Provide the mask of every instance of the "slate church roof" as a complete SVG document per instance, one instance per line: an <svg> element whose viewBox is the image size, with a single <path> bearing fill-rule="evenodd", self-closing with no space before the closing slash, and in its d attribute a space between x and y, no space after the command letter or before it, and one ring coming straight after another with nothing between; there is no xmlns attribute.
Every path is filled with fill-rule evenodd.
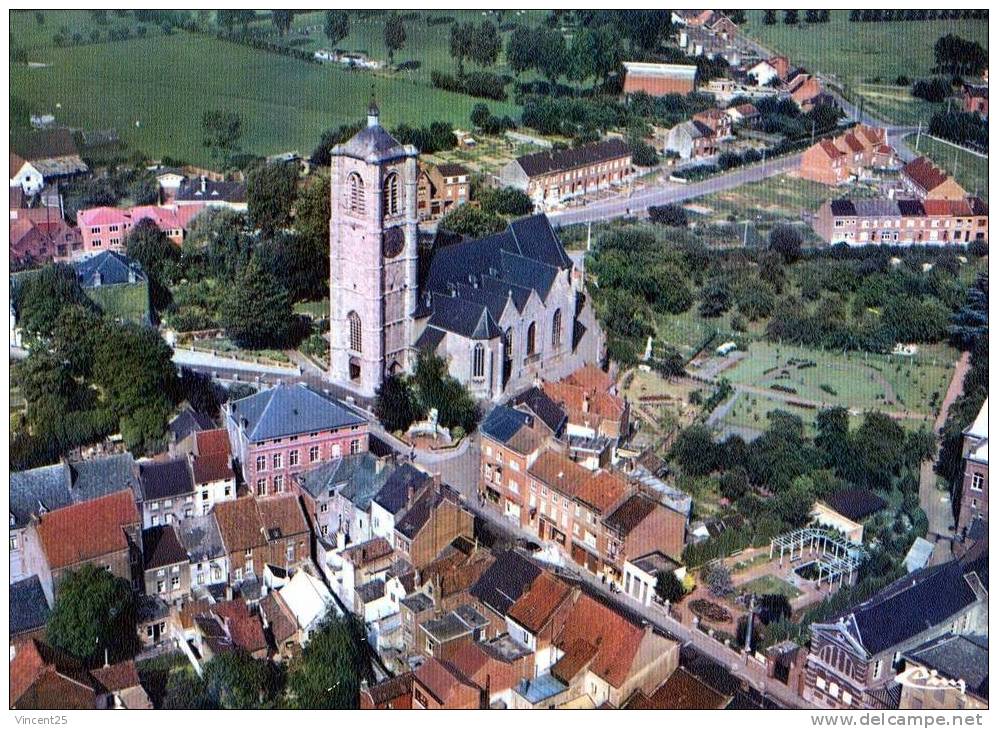
<svg viewBox="0 0 998 729"><path fill-rule="evenodd" d="M280 384L273 388L230 403L229 416L242 425L250 443L304 433L329 430L346 426L363 424L365 420L343 404L312 389L303 383L291 385Z"/></svg>
<svg viewBox="0 0 998 729"><path fill-rule="evenodd" d="M9 614L10 618L9 629L10 636L14 636L44 627L49 617L50 611L48 604L37 575L32 576L10 584L9 589Z"/></svg>
<svg viewBox="0 0 998 729"><path fill-rule="evenodd" d="M363 160L385 161L407 156L414 156L416 152L415 148L405 146L398 142L391 134L380 125L380 111L373 101L368 111L368 122L366 127L361 130L345 143L335 146L331 151L332 156L346 156Z"/></svg>
<svg viewBox="0 0 998 729"><path fill-rule="evenodd" d="M428 328L457 334L472 339L490 339L500 335L498 322L510 301L521 312L533 292L544 302L559 272L572 269L572 262L545 215L539 214L512 221L505 231L483 238L463 241L440 247L434 252L421 288L423 294L417 316L429 316ZM440 340L439 335L426 334L420 344L434 347Z"/></svg>

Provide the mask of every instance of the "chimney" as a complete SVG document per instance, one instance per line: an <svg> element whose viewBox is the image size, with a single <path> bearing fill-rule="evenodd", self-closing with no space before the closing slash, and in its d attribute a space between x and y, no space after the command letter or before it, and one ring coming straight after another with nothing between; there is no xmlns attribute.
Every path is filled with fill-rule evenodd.
<svg viewBox="0 0 998 729"><path fill-rule="evenodd" d="M206 178L203 174L200 179L201 183L201 191L203 194L206 190Z"/></svg>

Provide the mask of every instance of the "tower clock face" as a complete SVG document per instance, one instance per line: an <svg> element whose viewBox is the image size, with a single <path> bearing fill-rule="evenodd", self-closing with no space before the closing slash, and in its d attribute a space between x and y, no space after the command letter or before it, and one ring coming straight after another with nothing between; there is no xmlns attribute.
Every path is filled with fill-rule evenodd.
<svg viewBox="0 0 998 729"><path fill-rule="evenodd" d="M403 251L405 244L405 237L402 228L398 227L394 227L386 230L383 235L383 255L387 258L393 258L399 255Z"/></svg>

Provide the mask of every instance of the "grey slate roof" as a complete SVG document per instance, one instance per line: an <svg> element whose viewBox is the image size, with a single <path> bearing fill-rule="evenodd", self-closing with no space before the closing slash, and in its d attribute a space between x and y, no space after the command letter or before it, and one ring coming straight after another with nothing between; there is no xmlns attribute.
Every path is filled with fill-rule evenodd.
<svg viewBox="0 0 998 729"><path fill-rule="evenodd" d="M872 656L912 638L933 627L943 624L976 601L977 597L967 576L974 575L986 586L988 569L987 540L978 543L961 558L942 564L921 569L896 581L842 617L848 630Z"/></svg>
<svg viewBox="0 0 998 729"><path fill-rule="evenodd" d="M105 251L95 256L80 261L74 264L78 279L82 287L89 288L106 285L114 285L145 282L146 277L138 263L115 251Z"/></svg>
<svg viewBox="0 0 998 729"><path fill-rule="evenodd" d="M875 493L866 489L855 488L843 490L835 493L824 499L825 503L840 514L854 521L859 521L887 507L887 502Z"/></svg>
<svg viewBox="0 0 998 729"><path fill-rule="evenodd" d="M314 498L328 497L330 489L334 490L350 501L359 509L366 511L372 499L388 479L393 469L387 465L378 470L378 459L368 452L360 454L349 455L324 463L297 476L297 481L300 487Z"/></svg>
<svg viewBox="0 0 998 729"><path fill-rule="evenodd" d="M195 487L189 463L187 458L179 458L163 462L148 462L139 465L140 476L139 481L142 495L144 500L155 500L174 497L192 493Z"/></svg>
<svg viewBox="0 0 998 729"><path fill-rule="evenodd" d="M365 423L364 418L343 404L314 390L302 383L294 384L280 384L273 388L249 396L229 404L229 417L234 418L237 424L243 425L249 442L256 442L305 433L328 430Z"/></svg>
<svg viewBox="0 0 998 729"><path fill-rule="evenodd" d="M505 616L512 606L540 574L542 570L530 560L514 551L508 550L498 554L496 560L480 577L470 590L471 595L499 614Z"/></svg>
<svg viewBox="0 0 998 729"><path fill-rule="evenodd" d="M176 441L182 440L192 433L215 428L216 426L208 416L195 412L192 408L186 407L168 423L168 429L172 438Z"/></svg>
<svg viewBox="0 0 998 729"><path fill-rule="evenodd" d="M534 386L517 395L513 400L514 404L528 408L544 422L547 427L557 435L561 432L567 421L567 415L562 408L539 388Z"/></svg>
<svg viewBox="0 0 998 729"><path fill-rule="evenodd" d="M366 160L372 157L379 161L385 161L405 156L412 154L386 130L378 122L379 112L376 106L372 105L368 112L368 125L361 130L345 143L336 146L330 151L333 156L342 155L362 160Z"/></svg>
<svg viewBox="0 0 998 729"><path fill-rule="evenodd" d="M492 409L480 426L481 432L498 442L506 443L518 432L520 428L530 424L532 420L531 415L504 405L498 405Z"/></svg>
<svg viewBox="0 0 998 729"><path fill-rule="evenodd" d="M69 464L65 462L10 474L10 513L13 518L13 528L24 528L32 515L95 499L128 488L132 488L136 481L134 471L134 459L127 453Z"/></svg>
<svg viewBox="0 0 998 729"><path fill-rule="evenodd" d="M247 198L245 183L234 181L221 181L203 180L199 178L186 180L180 184L175 200L182 202L217 202L240 203L246 202Z"/></svg>
<svg viewBox="0 0 998 729"><path fill-rule="evenodd" d="M142 535L143 549L143 555L146 570L189 561L186 549L182 545L173 524L152 527L143 531Z"/></svg>
<svg viewBox="0 0 998 729"><path fill-rule="evenodd" d="M432 491L427 491L416 501L396 524L395 529L409 539L414 538L428 521L434 510L441 502L443 498L440 494Z"/></svg>
<svg viewBox="0 0 998 729"><path fill-rule="evenodd" d="M562 170L567 170L623 157L630 156L630 148L623 139L614 138L602 141L562 150L539 152L519 157L516 161L528 176L532 177Z"/></svg>
<svg viewBox="0 0 998 729"><path fill-rule="evenodd" d="M178 526L178 536L183 547L187 550L190 561L196 563L222 557L226 554L217 522L213 513L206 515L196 516L181 520Z"/></svg>
<svg viewBox="0 0 998 729"><path fill-rule="evenodd" d="M518 310L522 310L532 290L544 301L559 271L572 269L572 263L545 216L535 215L513 221L504 232L479 239L438 246L434 252L421 289L425 294L420 300L417 316L430 316L430 326L471 338L486 339L499 335L498 322L510 299ZM433 344L429 338L424 344Z"/></svg>
<svg viewBox="0 0 998 729"><path fill-rule="evenodd" d="M938 671L939 675L951 680L964 680L970 692L982 698L988 699L989 669L988 657L989 649L987 635L960 635L946 634L909 651L906 655L926 667Z"/></svg>
<svg viewBox="0 0 998 729"><path fill-rule="evenodd" d="M43 591L37 574L9 585L9 633L12 637L27 632L41 628L46 624L50 614L50 609Z"/></svg>
<svg viewBox="0 0 998 729"><path fill-rule="evenodd" d="M359 600L363 603L370 603L385 596L385 583L384 579L375 579L356 588L355 592Z"/></svg>
<svg viewBox="0 0 998 729"><path fill-rule="evenodd" d="M394 470L372 500L377 503L390 513L398 514L406 507L410 486L415 492L428 481L432 480L431 476L417 469L409 463L405 463Z"/></svg>
<svg viewBox="0 0 998 729"><path fill-rule="evenodd" d="M433 600L423 592L417 592L404 598L401 602L403 604L416 614L432 608L434 604Z"/></svg>
<svg viewBox="0 0 998 729"><path fill-rule="evenodd" d="M415 347L419 350L434 354L446 335L444 330L428 325L415 343Z"/></svg>

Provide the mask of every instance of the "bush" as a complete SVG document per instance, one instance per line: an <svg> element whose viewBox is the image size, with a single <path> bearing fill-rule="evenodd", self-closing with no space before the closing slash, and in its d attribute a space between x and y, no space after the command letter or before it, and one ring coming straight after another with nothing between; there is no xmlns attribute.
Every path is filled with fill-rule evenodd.
<svg viewBox="0 0 998 729"><path fill-rule="evenodd" d="M667 204L660 206L650 206L648 209L649 218L651 222L668 226L677 227L687 227L689 223L688 214L686 210L683 206L676 204Z"/></svg>
<svg viewBox="0 0 998 729"><path fill-rule="evenodd" d="M508 98L504 86L509 83L509 79L488 72L476 71L466 73L463 77L454 76L435 70L431 74L431 82L433 86L444 90L461 93L480 98L486 98L498 101L504 101Z"/></svg>
<svg viewBox="0 0 998 729"><path fill-rule="evenodd" d="M951 94L951 88L949 82L943 79L937 78L926 80L917 80L912 84L911 91L912 95L930 102L939 103L945 100Z"/></svg>

